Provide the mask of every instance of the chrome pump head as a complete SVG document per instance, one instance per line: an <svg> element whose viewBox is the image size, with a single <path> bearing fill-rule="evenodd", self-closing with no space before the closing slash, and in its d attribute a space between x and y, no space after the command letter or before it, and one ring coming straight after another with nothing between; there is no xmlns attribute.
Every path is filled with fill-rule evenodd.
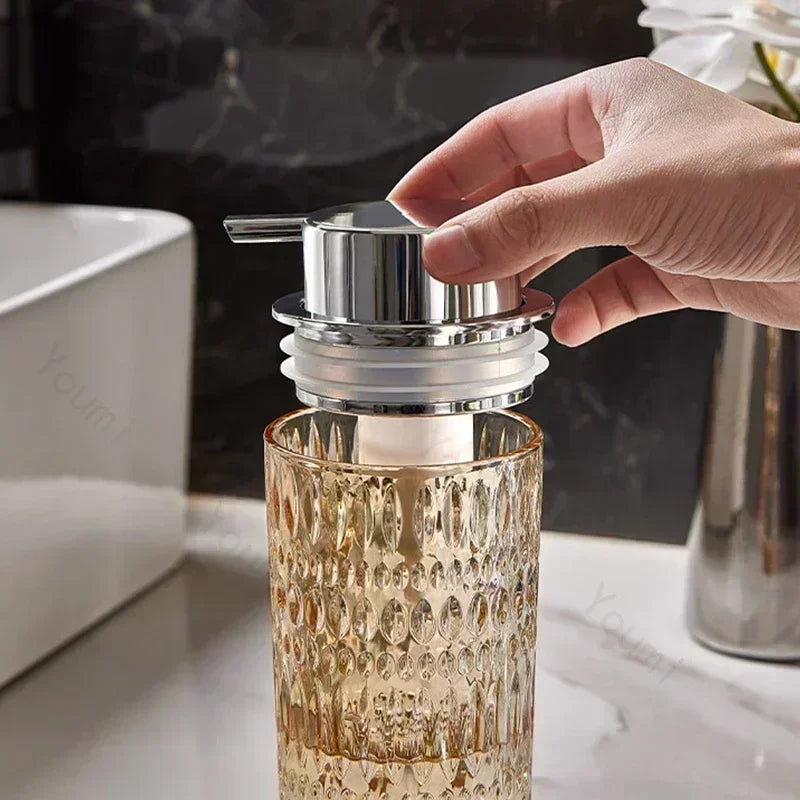
<svg viewBox="0 0 800 800"><path fill-rule="evenodd" d="M431 276L424 267L422 252L425 237L441 224L472 206L468 202L455 200L411 200L356 203L324 209L308 215L228 217L223 224L234 243L303 242L305 291L282 298L273 307L274 318L296 329L280 346L290 356L281 369L296 384L298 398L308 406L363 414L436 415L509 407L531 397L534 378L548 366L541 352L548 338L533 326L553 313L553 300L542 292L521 288L518 276L467 285L444 284Z"/></svg>

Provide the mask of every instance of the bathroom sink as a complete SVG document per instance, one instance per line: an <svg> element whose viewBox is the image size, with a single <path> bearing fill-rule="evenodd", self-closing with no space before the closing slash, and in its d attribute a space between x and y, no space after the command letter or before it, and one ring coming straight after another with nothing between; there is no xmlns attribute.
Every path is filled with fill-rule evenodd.
<svg viewBox="0 0 800 800"><path fill-rule="evenodd" d="M175 800L228 797L246 800L277 797L276 751L263 502L197 497L190 502L189 559L174 576L0 695L0 787L15 800L111 798L118 800L165 797ZM797 800L800 777L800 667L743 661L708 651L691 640L682 621L686 555L683 547L602 540L590 537L543 534L534 751L534 798L549 800Z"/></svg>
<svg viewBox="0 0 800 800"><path fill-rule="evenodd" d="M0 376L0 642L0 685L160 577L181 557L184 539L184 495L194 272L194 239L188 220L166 212L112 208L0 203Z"/></svg>

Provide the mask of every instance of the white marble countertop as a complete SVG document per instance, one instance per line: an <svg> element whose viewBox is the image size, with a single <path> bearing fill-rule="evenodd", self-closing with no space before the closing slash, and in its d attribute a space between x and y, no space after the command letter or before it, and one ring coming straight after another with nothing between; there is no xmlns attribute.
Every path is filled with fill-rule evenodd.
<svg viewBox="0 0 800 800"><path fill-rule="evenodd" d="M143 596L0 693L0 799L5 800L215 800L222 798L277 800L263 505L259 502L200 498L192 501L190 557L178 571ZM730 658L707 651L689 640L681 617L686 554L682 548L562 535L543 536L536 711L535 771L537 800L798 800L800 796L800 667L763 664Z"/></svg>

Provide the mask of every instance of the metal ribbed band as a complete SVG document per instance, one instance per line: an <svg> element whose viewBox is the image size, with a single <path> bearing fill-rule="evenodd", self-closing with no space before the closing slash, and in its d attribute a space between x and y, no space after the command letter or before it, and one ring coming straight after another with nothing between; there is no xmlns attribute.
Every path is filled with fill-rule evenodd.
<svg viewBox="0 0 800 800"><path fill-rule="evenodd" d="M408 324L369 324L335 321L317 317L306 311L303 293L299 292L280 299L273 307L273 318L283 323L301 329L304 338L326 343L370 347L435 347L499 341L519 335L532 329L535 323L551 316L555 308L551 296L537 290L523 289L521 306L511 311L481 319L448 323Z"/></svg>
<svg viewBox="0 0 800 800"><path fill-rule="evenodd" d="M387 404L330 398L316 395L298 388L296 394L298 400L306 406L332 411L365 415L438 416L504 409L520 404L531 398L533 394L533 384L519 391L497 396L452 402L433 403ZM284 369L286 376L290 377Z"/></svg>

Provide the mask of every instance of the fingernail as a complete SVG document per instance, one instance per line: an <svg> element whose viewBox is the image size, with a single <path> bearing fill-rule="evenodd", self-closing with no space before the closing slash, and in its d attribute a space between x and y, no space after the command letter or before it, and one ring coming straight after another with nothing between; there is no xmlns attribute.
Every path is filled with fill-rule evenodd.
<svg viewBox="0 0 800 800"><path fill-rule="evenodd" d="M440 275L452 276L473 271L479 268L481 264L478 255L470 243L462 224L454 224L438 229L427 236L424 248L425 264Z"/></svg>

